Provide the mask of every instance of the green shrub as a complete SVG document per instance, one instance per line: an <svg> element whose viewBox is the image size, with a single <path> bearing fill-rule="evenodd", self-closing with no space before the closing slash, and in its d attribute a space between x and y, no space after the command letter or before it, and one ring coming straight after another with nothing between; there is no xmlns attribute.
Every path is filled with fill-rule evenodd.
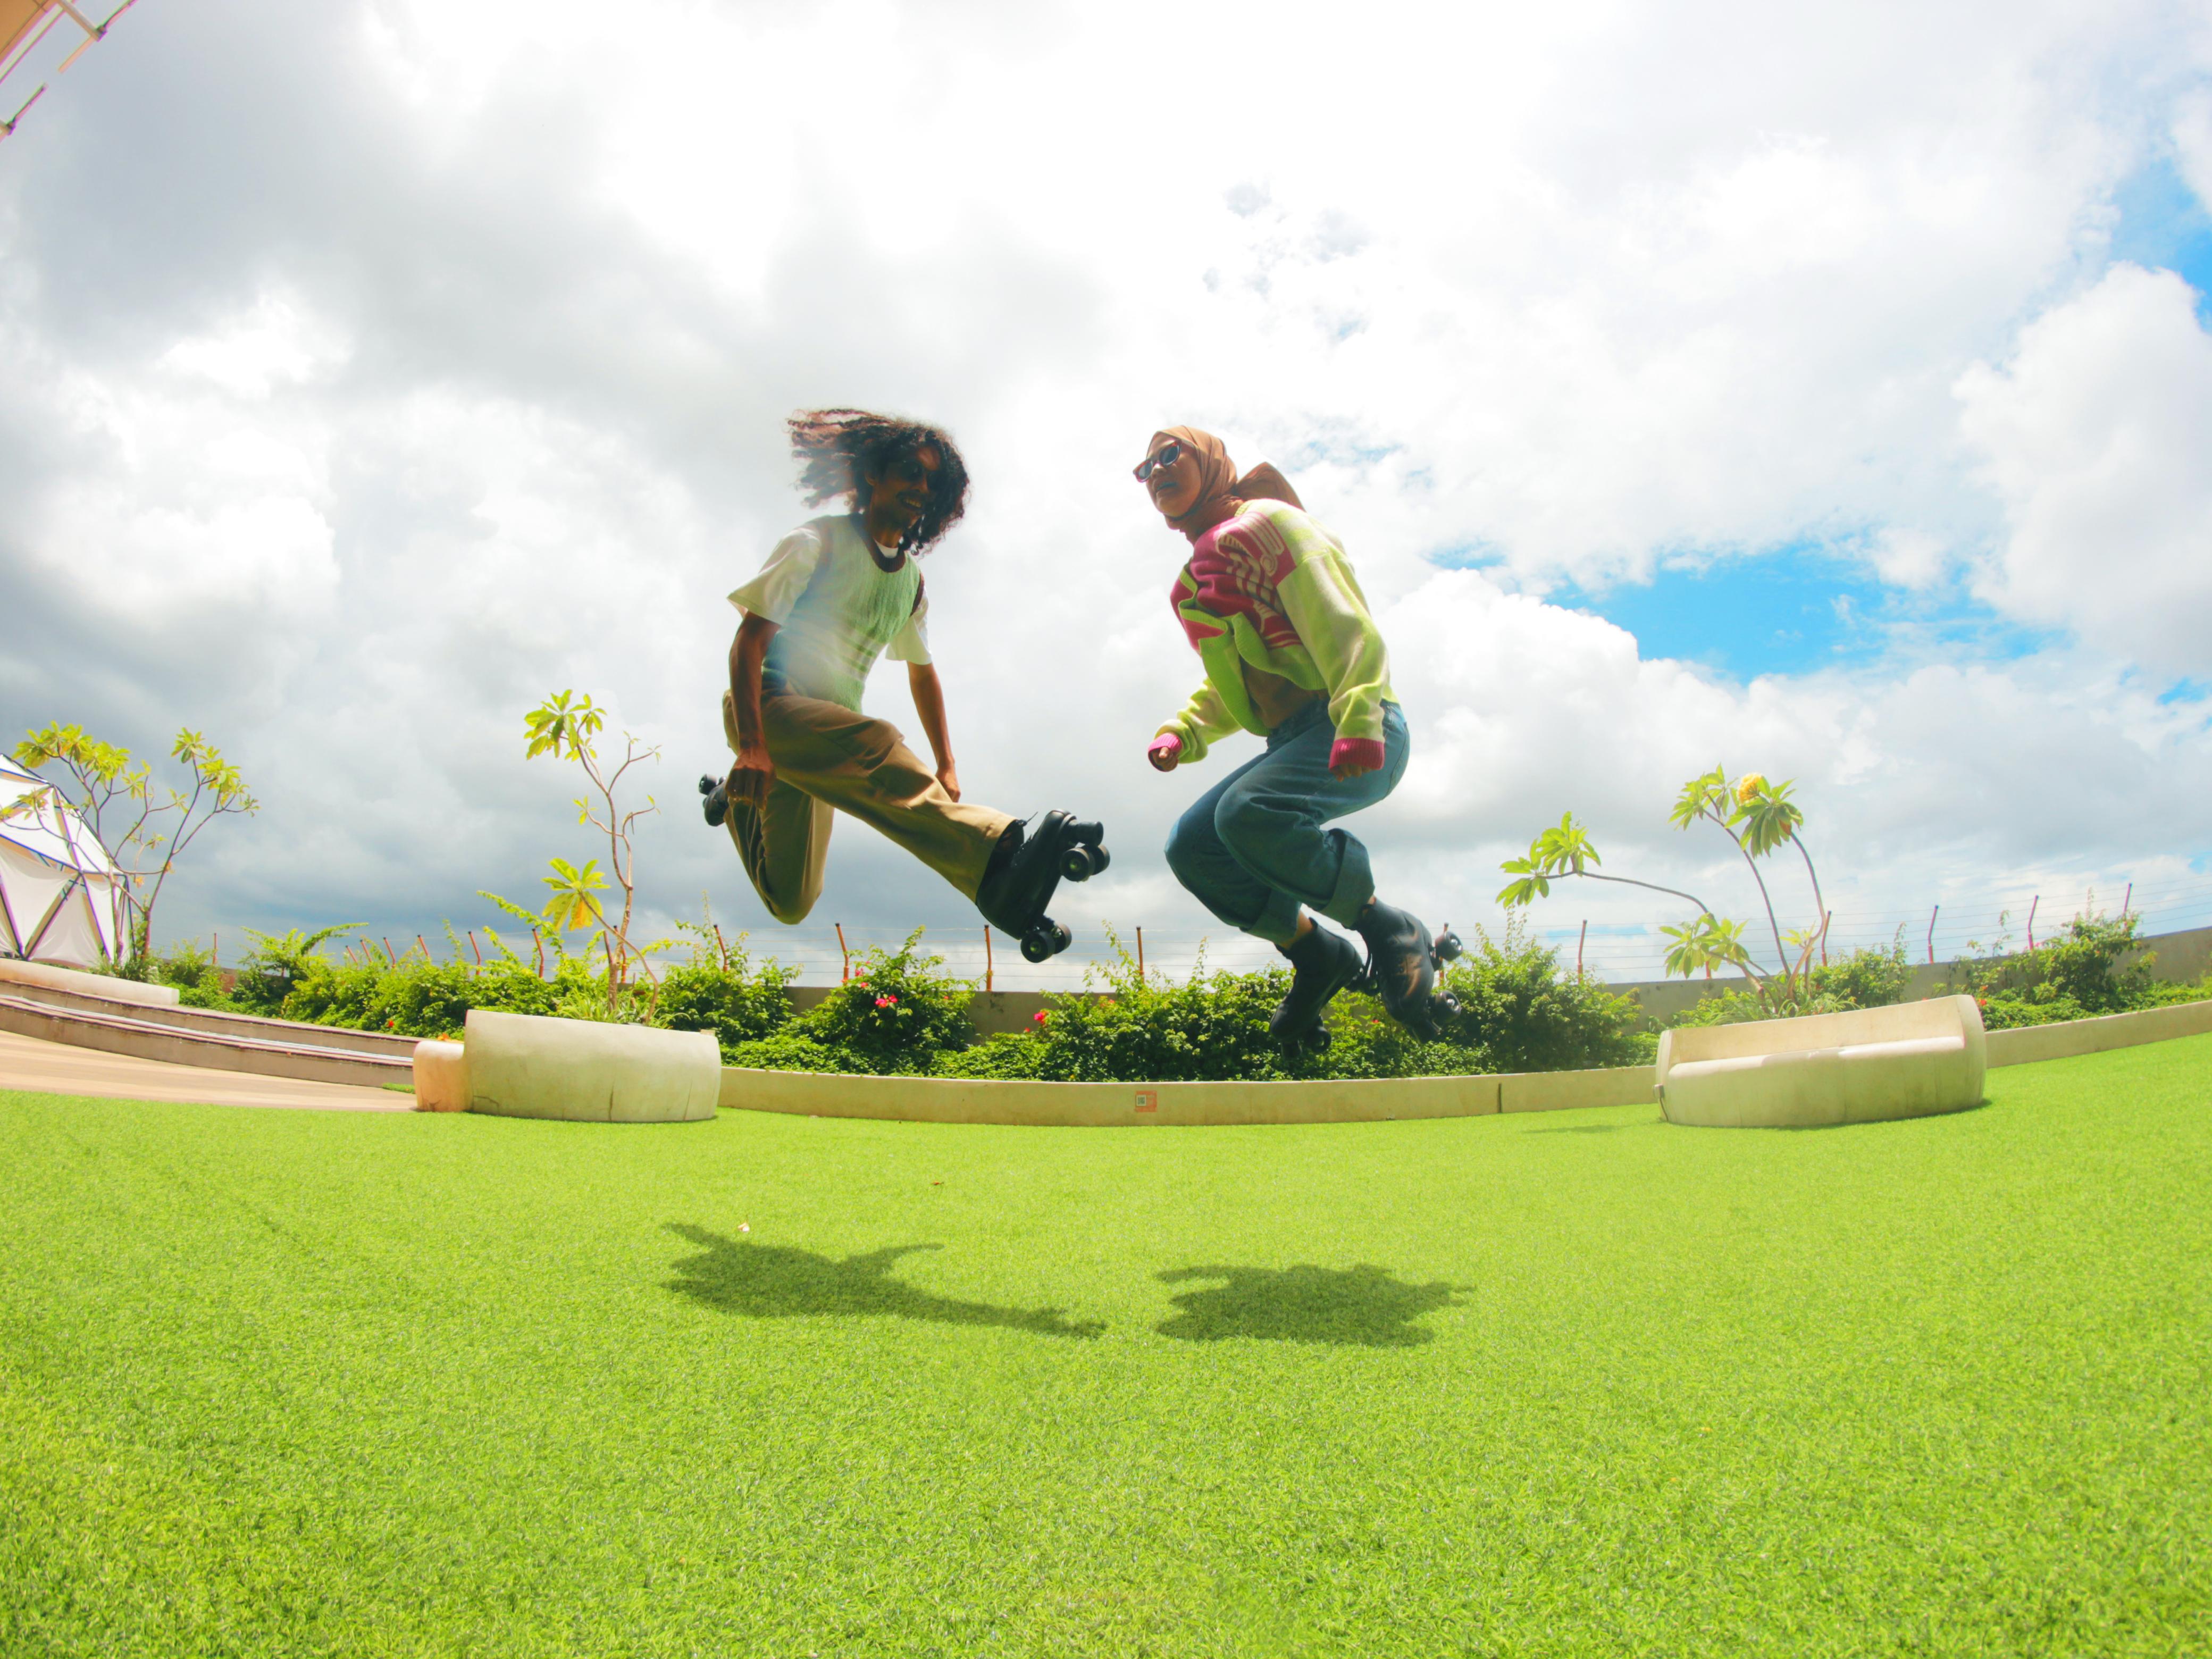
<svg viewBox="0 0 2212 1659"><path fill-rule="evenodd" d="M142 973L132 976L176 988L184 1006L227 1010L235 1006L223 990L220 971L210 951L203 951L194 940L177 943L164 955L137 959Z"/></svg>
<svg viewBox="0 0 2212 1659"><path fill-rule="evenodd" d="M853 979L833 990L819 1005L793 1022L799 1035L849 1058L834 1068L888 1074L927 1073L941 1054L965 1050L977 1037L967 1011L975 988L973 983L941 972L943 957L921 952L918 927L895 952L874 948L864 953Z"/></svg>
<svg viewBox="0 0 2212 1659"><path fill-rule="evenodd" d="M2137 938L2138 918L2131 914L2115 920L2079 915L2066 923L2056 940L2032 951L1984 958L1962 964L1966 988L1983 1002L1985 1024L2037 1024L2117 1012L2147 1006L2160 1000L2154 992L2154 953L2141 951ZM2121 957L2135 958L2123 967Z"/></svg>
<svg viewBox="0 0 2212 1659"><path fill-rule="evenodd" d="M1443 1021L1440 1042L1424 1042L1385 1017L1378 1000L1360 993L1340 995L1328 1011L1328 1048L1291 1063L1282 1057L1268 1030L1268 1019L1291 981L1286 968L1243 973L1196 971L1180 985L1144 975L1112 935L1116 959L1103 969L1106 995L1055 998L1036 1031L994 1039L940 1060L934 1069L944 1075L1074 1081L1189 1081L1462 1075L1504 1070L1548 1070L1632 1064L1649 1059L1654 1042L1637 1004L1589 981L1559 977L1555 951L1529 942L1516 918L1500 942L1477 930L1477 946L1448 968L1443 981L1462 1001L1462 1012Z"/></svg>
<svg viewBox="0 0 2212 1659"><path fill-rule="evenodd" d="M1831 963L1814 967L1808 976L1817 998L1832 999L1835 1009L1861 1009L1894 1005L1905 1000L1913 969L1906 956L1901 927L1887 950L1865 946ZM1808 1007L1807 1012L1831 1012Z"/></svg>
<svg viewBox="0 0 2212 1659"><path fill-rule="evenodd" d="M653 1023L670 1030L713 1031L722 1048L726 1063L740 1063L732 1057L740 1048L775 1034L792 1018L787 988L794 972L769 958L755 966L741 939L730 946L702 927L682 923L693 938L691 960L664 969L659 978Z"/></svg>
<svg viewBox="0 0 2212 1659"><path fill-rule="evenodd" d="M1473 946L1447 969L1443 981L1461 1004L1462 1012L1444 1024L1446 1042L1480 1053L1486 1069L1509 1073L1594 1068L1634 1064L1649 1058L1653 1042L1645 1035L1645 1016L1634 999L1611 992L1601 982L1579 975L1560 975L1556 949L1530 939L1520 915L1513 914L1500 939L1476 927Z"/></svg>

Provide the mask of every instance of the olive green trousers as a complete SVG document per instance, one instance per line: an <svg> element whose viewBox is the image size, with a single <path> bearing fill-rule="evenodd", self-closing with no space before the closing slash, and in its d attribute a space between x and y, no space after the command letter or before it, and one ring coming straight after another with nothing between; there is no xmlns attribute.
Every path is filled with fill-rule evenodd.
<svg viewBox="0 0 2212 1659"><path fill-rule="evenodd" d="M866 823L935 871L972 901L999 839L1014 818L1001 811L955 801L895 726L826 701L781 693L763 697L763 735L776 773L762 806L732 799L726 824L750 881L771 915L786 924L803 921L819 898L835 810ZM722 702L726 738L734 754L738 747L734 696L726 690Z"/></svg>

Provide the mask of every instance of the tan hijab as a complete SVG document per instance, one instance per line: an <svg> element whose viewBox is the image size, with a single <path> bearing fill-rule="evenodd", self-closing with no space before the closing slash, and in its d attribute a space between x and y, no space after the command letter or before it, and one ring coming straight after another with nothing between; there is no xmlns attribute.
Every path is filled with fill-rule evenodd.
<svg viewBox="0 0 2212 1659"><path fill-rule="evenodd" d="M1190 509L1167 521L1194 542L1210 528L1234 516L1247 500L1268 499L1303 507L1294 489L1273 465L1262 461L1240 478L1223 442L1213 434L1185 425L1156 431L1146 450L1149 455L1170 440L1178 442L1197 460L1200 490Z"/></svg>

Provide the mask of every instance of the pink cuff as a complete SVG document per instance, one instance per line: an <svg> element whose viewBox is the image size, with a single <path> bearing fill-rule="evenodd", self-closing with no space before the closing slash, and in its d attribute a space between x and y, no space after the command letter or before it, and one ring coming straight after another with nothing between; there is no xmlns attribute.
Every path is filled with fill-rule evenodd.
<svg viewBox="0 0 2212 1659"><path fill-rule="evenodd" d="M1164 758L1172 760L1179 757L1183 746L1182 739L1174 733L1164 733L1156 737L1147 749L1147 754L1155 759Z"/></svg>
<svg viewBox="0 0 2212 1659"><path fill-rule="evenodd" d="M1356 763L1370 770L1380 770L1385 763L1385 746L1381 739L1349 738L1340 737L1333 744L1329 763L1332 770L1349 762Z"/></svg>

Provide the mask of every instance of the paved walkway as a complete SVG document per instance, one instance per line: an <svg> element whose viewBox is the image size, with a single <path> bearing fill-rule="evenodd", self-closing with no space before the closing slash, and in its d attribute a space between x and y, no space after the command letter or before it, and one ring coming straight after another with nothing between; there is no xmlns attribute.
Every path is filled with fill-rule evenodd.
<svg viewBox="0 0 2212 1659"><path fill-rule="evenodd" d="M108 1097L330 1110L406 1111L414 1109L414 1096L392 1091L190 1066L135 1058L0 1031L0 1089Z"/></svg>

